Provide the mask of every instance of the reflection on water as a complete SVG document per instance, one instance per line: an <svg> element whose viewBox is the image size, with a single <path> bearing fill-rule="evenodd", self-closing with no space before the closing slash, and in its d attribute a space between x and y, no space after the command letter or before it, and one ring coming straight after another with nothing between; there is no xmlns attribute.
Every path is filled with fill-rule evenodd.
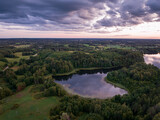
<svg viewBox="0 0 160 120"><path fill-rule="evenodd" d="M158 67L159 69L160 67L160 54L144 54L144 59L147 64L152 64Z"/></svg>
<svg viewBox="0 0 160 120"><path fill-rule="evenodd" d="M65 89L69 92L73 94L77 94L85 97L98 98L107 98L112 97L119 94L120 95L126 94L128 92L120 88L114 86L110 84L105 82L104 79L106 77L107 73L102 72L102 71L94 73L96 72L91 71L88 73L82 73L85 71L83 71L68 77L69 78L64 77L64 79L62 78L58 80L56 80L56 82L64 86Z"/></svg>

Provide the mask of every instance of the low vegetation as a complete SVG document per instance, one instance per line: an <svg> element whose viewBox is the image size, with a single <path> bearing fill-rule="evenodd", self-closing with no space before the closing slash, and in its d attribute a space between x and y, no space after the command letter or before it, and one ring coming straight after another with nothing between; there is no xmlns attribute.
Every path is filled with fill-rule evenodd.
<svg viewBox="0 0 160 120"><path fill-rule="evenodd" d="M43 97L40 99L35 99L33 96L37 93L34 93L30 92L33 86L32 86L25 88L23 91L19 92L16 94L6 98L0 101L0 119L3 120L30 120L49 120L49 111L51 107L51 106L55 106L55 105L59 104L59 98L57 97L51 96L53 97Z"/></svg>

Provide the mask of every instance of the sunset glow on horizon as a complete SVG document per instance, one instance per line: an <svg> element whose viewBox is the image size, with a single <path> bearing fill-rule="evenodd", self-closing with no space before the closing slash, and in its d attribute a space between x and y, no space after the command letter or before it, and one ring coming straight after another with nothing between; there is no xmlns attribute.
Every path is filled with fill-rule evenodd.
<svg viewBox="0 0 160 120"><path fill-rule="evenodd" d="M156 39L160 39L160 2L157 0L95 0L41 0L16 0L13 2L7 0L5 1L1 1L0 8L0 38L125 38Z"/></svg>

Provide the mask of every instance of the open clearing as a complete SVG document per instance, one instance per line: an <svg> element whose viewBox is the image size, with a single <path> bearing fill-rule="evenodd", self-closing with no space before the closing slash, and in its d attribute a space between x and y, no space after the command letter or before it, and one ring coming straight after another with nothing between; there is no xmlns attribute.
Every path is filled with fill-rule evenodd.
<svg viewBox="0 0 160 120"><path fill-rule="evenodd" d="M31 46L29 45L16 45L13 47L20 48L26 48Z"/></svg>
<svg viewBox="0 0 160 120"><path fill-rule="evenodd" d="M17 53L13 53L19 58L5 58L9 61L7 62L19 62L21 58L22 59L29 59L31 57L29 56L22 56L22 52L15 52Z"/></svg>
<svg viewBox="0 0 160 120"><path fill-rule="evenodd" d="M2 104L0 104L0 120L34 120L49 120L49 111L51 107L57 105L59 103L59 99L56 97L50 97L39 99L38 100L33 98L32 95L33 94L29 92L32 86L30 86L23 90L23 91L16 94L7 98L3 99ZM10 109L16 104L19 104L19 107L13 110Z"/></svg>
<svg viewBox="0 0 160 120"><path fill-rule="evenodd" d="M107 46L103 48L108 49L113 48L120 49L135 49L133 47L127 46L115 45L107 45Z"/></svg>

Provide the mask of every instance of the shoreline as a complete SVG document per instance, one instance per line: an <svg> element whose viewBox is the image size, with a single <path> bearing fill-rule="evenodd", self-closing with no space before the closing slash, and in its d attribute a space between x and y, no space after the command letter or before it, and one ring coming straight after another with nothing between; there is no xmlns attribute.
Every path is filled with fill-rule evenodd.
<svg viewBox="0 0 160 120"><path fill-rule="evenodd" d="M104 98L100 98L93 96L89 96L81 95L77 93L76 93L67 87L58 83L54 82L63 88L66 92L67 94L72 96L73 95L78 95L79 97L93 99L103 99L101 100L105 99L109 99L114 97L115 96L111 97ZM130 92L127 88L120 84L112 82L107 79L107 74L103 79L103 80L107 85L107 83L119 88L124 90L127 92L124 94L120 96L122 96L126 94L130 94ZM93 70L104 69L108 70L107 69L109 70L110 69L112 68L82 68L74 70L75 73L76 72L82 70ZM113 66L112 69L120 68L119 67L115 67L113 68ZM61 76L62 76L62 74L58 75ZM71 72L70 73L74 72L73 71Z"/></svg>
<svg viewBox="0 0 160 120"><path fill-rule="evenodd" d="M78 68L73 70L73 71L65 73L57 74L53 75L53 77L64 76L66 76L74 74L78 72L79 71L83 71L88 70L86 71L95 70L102 70L100 69L108 70L120 68L122 67L120 66L116 67L99 67L85 68Z"/></svg>
<svg viewBox="0 0 160 120"><path fill-rule="evenodd" d="M115 87L119 87L119 88L123 89L128 92L129 95L130 93L130 91L125 87L121 84L117 83L115 83L107 79L107 75L104 79L106 83L108 83L114 85Z"/></svg>
<svg viewBox="0 0 160 120"><path fill-rule="evenodd" d="M91 99L100 99L98 100L112 99L114 97L116 96L109 97L103 98L99 98L93 95L94 96L82 95L75 92L71 89L70 88L63 85L59 83L54 82L58 85L58 86L62 88L66 93L66 95L72 96L76 95L80 97L80 98ZM122 96L130 93L124 86L123 88L121 84L121 88L119 83L119 87L118 84L114 84L113 82L107 81L106 80L107 76L103 78L103 80L106 84L109 83L107 84L112 84L112 85L122 89L126 91L127 93L119 96Z"/></svg>

